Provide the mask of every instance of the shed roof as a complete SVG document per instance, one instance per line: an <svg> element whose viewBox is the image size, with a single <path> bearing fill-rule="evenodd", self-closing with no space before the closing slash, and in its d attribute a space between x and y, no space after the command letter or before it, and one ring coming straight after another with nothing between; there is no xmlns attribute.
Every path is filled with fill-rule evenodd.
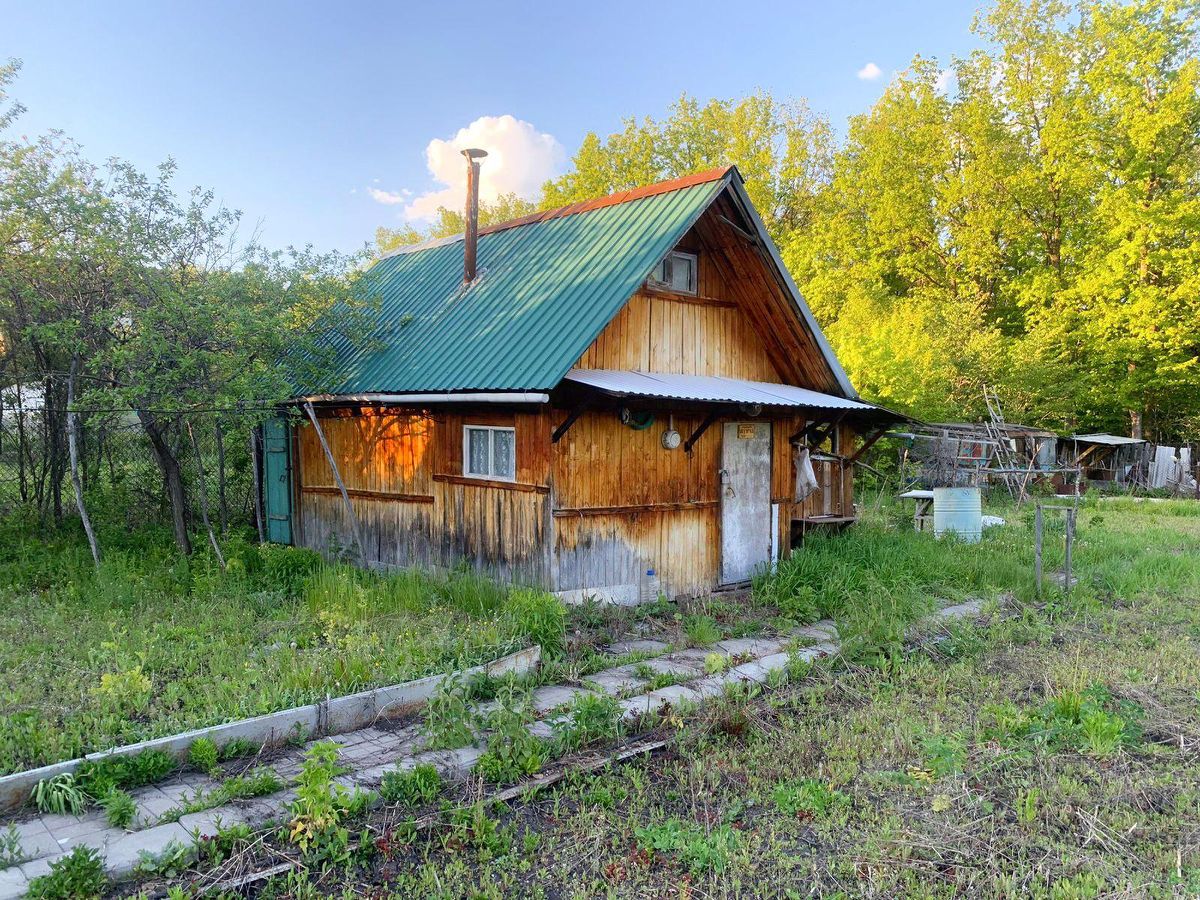
<svg viewBox="0 0 1200 900"><path fill-rule="evenodd" d="M863 402L835 396L796 386L718 376L672 374L617 370L573 369L565 376L565 380L591 387L619 397L639 397L708 402L719 402L767 406L813 408L878 413L887 411Z"/></svg>
<svg viewBox="0 0 1200 900"><path fill-rule="evenodd" d="M1100 433L1095 434L1080 434L1072 435L1070 439L1077 442L1103 445L1118 446L1147 443L1143 439Z"/></svg>
<svg viewBox="0 0 1200 900"><path fill-rule="evenodd" d="M674 247L722 192L729 189L747 216L833 375L833 380L849 398L856 393L786 271L750 202L736 168L725 167L561 208L481 229L478 247L478 277L469 285L462 284L462 235L403 248L379 260L363 277L362 288L380 299L369 344L336 343L331 377L308 388L324 397L391 392L546 391L554 388L660 261Z"/></svg>

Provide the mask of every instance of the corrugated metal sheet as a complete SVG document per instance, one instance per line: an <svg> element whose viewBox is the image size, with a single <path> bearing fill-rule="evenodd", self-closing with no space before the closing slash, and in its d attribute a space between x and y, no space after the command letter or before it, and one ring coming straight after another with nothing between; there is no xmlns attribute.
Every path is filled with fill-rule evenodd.
<svg viewBox="0 0 1200 900"><path fill-rule="evenodd" d="M378 262L364 277L363 287L382 300L372 348L340 347L332 379L309 390L325 393L548 390L554 387L659 261L678 242L730 179L728 169L684 179L682 187L659 186L614 203L581 205L580 210L480 233L478 256L480 275L467 289L462 286L463 251L460 241L439 241L410 252L397 253Z"/></svg>
<svg viewBox="0 0 1200 900"><path fill-rule="evenodd" d="M564 377L568 380L617 395L708 402L719 402L858 411L881 411L880 407L795 386L717 376L685 375L626 371L573 369Z"/></svg>
<svg viewBox="0 0 1200 900"><path fill-rule="evenodd" d="M1147 442L1143 439L1139 439L1123 436L1107 434L1078 434L1072 436L1072 440L1079 442L1103 445L1117 446L1135 444L1142 444Z"/></svg>

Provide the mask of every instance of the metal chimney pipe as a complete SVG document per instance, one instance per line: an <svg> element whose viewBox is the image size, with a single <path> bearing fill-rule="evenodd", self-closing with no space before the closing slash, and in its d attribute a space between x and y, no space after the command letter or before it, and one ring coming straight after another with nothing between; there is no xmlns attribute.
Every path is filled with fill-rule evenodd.
<svg viewBox="0 0 1200 900"><path fill-rule="evenodd" d="M470 284L476 276L478 233L478 220L480 160L488 155L485 150L472 148L463 150L462 154L468 160L467 194L465 213L464 256L464 284Z"/></svg>

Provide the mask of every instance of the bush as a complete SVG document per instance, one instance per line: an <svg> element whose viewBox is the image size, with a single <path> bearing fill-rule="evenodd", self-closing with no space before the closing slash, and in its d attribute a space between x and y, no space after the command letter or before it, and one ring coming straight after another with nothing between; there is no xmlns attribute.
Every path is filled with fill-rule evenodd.
<svg viewBox="0 0 1200 900"><path fill-rule="evenodd" d="M476 770L489 781L499 784L508 784L540 771L549 756L545 743L528 730L527 726L533 719L527 700L516 686L510 684L502 689L497 699L497 706L489 716L487 724L491 732L489 736L487 750L476 763Z"/></svg>

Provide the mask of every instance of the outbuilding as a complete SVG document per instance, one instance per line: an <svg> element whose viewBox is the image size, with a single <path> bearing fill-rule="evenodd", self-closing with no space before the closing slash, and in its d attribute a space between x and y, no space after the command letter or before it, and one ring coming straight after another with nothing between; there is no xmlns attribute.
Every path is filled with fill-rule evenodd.
<svg viewBox="0 0 1200 900"><path fill-rule="evenodd" d="M379 566L474 566L502 578L541 586L571 599L636 600L650 588L676 597L739 584L800 544L806 531L854 522L854 461L868 444L903 417L860 400L782 262L735 169L730 166L475 230L472 200L468 199L468 234L403 248L377 261L364 280L381 301L369 346L342 348L328 383L296 399L296 412L267 428L264 494L270 538L330 552L348 550ZM468 158L473 181L478 174L478 151Z"/></svg>

